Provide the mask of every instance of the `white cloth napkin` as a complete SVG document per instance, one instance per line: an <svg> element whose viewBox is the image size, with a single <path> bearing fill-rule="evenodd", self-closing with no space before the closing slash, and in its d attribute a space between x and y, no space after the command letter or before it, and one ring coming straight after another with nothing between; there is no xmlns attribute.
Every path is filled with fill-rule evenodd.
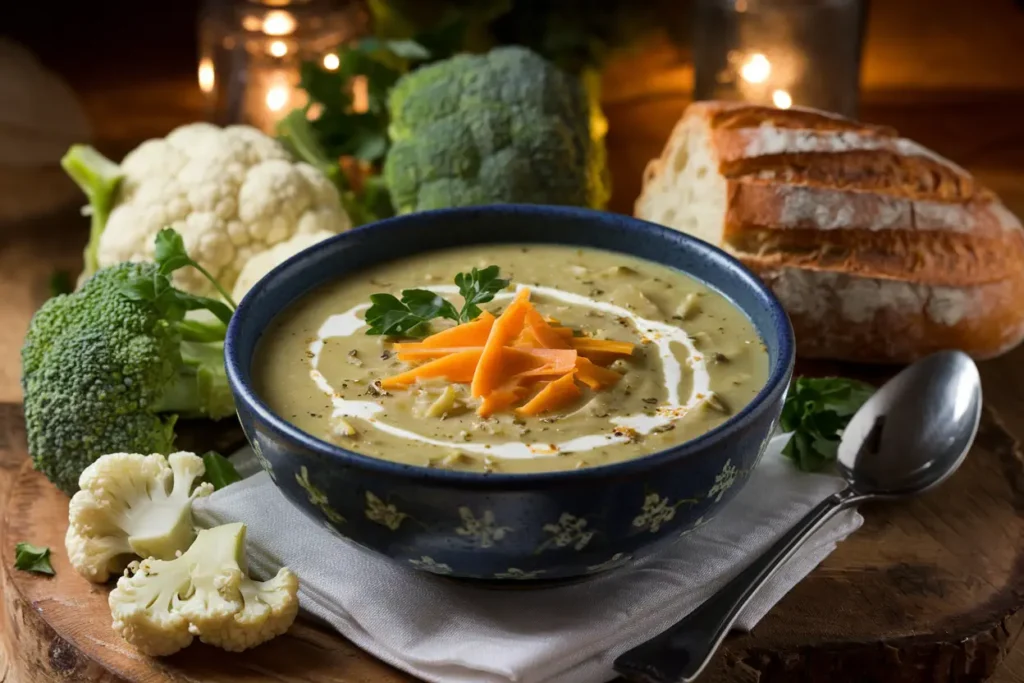
<svg viewBox="0 0 1024 683"><path fill-rule="evenodd" d="M247 523L250 569L257 576L272 574L283 562L300 577L300 603L307 614L318 617L366 651L426 681L449 683L597 683L614 679L613 658L676 622L727 582L812 507L843 486L838 477L801 473L779 454L786 437L776 437L741 493L711 522L688 535L664 553L580 584L532 591L496 591L460 585L392 563L338 539L290 505L262 471L197 502L195 513L204 527L238 520ZM748 631L798 582L832 551L837 543L859 527L863 519L852 509L831 521L766 585L739 619L737 627Z"/></svg>

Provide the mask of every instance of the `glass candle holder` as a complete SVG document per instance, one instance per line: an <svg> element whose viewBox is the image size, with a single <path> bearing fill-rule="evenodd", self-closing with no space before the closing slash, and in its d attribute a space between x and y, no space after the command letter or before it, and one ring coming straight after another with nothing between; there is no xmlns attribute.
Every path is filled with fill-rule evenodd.
<svg viewBox="0 0 1024 683"><path fill-rule="evenodd" d="M696 0L694 20L695 100L711 99L741 101L786 108L797 105L826 110L853 117L857 114L861 57L867 0Z"/></svg>
<svg viewBox="0 0 1024 683"><path fill-rule="evenodd" d="M363 3L353 0L206 0L200 12L198 82L207 100L207 118L221 125L246 123L270 133L279 119L294 108L306 105L306 97L299 88L300 68L303 61L318 61L328 70L339 68L336 49L364 34L368 22Z"/></svg>

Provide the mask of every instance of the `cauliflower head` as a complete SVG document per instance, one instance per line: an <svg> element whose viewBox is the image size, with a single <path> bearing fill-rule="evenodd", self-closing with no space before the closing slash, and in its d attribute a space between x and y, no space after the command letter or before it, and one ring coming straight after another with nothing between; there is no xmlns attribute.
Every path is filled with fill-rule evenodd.
<svg viewBox="0 0 1024 683"><path fill-rule="evenodd" d="M286 241L279 243L267 250L253 257L243 266L232 291L232 297L236 302L241 301L245 295L256 283L277 266L298 253L336 234L325 230L319 232L298 234Z"/></svg>
<svg viewBox="0 0 1024 683"><path fill-rule="evenodd" d="M173 560L148 559L132 565L108 597L114 627L128 643L150 656L168 656L189 645L197 635L202 642L230 651L240 651L253 647L284 633L294 621L298 612L298 580L294 573L284 567L269 581L257 582L246 576L245 551L245 524L233 523L201 531L187 552Z"/></svg>
<svg viewBox="0 0 1024 683"><path fill-rule="evenodd" d="M483 55L462 54L412 71L401 78L390 93L388 104L392 144L385 160L384 173L394 206L399 214L433 209L494 203L521 203L603 207L611 193L605 160L603 130L592 130L591 102L583 82L523 47L498 47Z"/></svg>
<svg viewBox="0 0 1024 683"><path fill-rule="evenodd" d="M120 573L135 557L169 559L186 550L196 537L191 515L191 502L199 497L209 495L214 487L209 483L195 484L205 473L203 459L187 452L176 452L168 456L119 453L104 455L84 470L79 481L80 490L72 497L69 507L69 524L65 539L67 555L76 571L91 582L105 583L112 573Z"/></svg>
<svg viewBox="0 0 1024 683"><path fill-rule="evenodd" d="M296 161L280 142L250 126L219 127L202 122L178 127L164 138L148 140L128 154L118 167L87 146L73 146L61 163L90 199L94 223L83 278L100 268L128 261L153 260L154 237L162 228L173 227L183 238L189 254L230 292L248 259L296 235L323 232L338 233L352 226L334 183L314 166ZM213 295L212 285L197 271L185 268L174 275L175 285L191 293Z"/></svg>

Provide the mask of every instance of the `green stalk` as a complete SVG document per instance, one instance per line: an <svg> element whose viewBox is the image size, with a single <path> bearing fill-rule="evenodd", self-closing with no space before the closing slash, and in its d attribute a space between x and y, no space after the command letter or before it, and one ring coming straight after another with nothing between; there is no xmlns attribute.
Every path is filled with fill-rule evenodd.
<svg viewBox="0 0 1024 683"><path fill-rule="evenodd" d="M167 412L176 414L184 418L198 418L221 419L234 413L233 399L226 377L222 342L186 342L181 343L182 363L173 379L165 388L160 400L151 409L155 412Z"/></svg>
<svg viewBox="0 0 1024 683"><path fill-rule="evenodd" d="M98 270L98 251L100 239L116 200L118 188L123 177L123 173L118 165L101 154L90 145L72 145L61 160L61 164L65 171L78 185L89 200L91 217L90 238L83 255L84 261L84 275L90 275Z"/></svg>

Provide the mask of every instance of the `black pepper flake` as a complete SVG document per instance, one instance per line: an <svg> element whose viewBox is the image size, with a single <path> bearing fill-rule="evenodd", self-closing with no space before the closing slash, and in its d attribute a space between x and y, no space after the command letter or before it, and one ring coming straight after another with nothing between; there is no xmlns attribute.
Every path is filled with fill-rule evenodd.
<svg viewBox="0 0 1024 683"><path fill-rule="evenodd" d="M646 398L642 399L643 402L650 405L655 405L659 402L657 398L651 397Z"/></svg>
<svg viewBox="0 0 1024 683"><path fill-rule="evenodd" d="M380 358L382 360L387 360L391 357L391 353L389 351L385 350L381 353Z"/></svg>
<svg viewBox="0 0 1024 683"><path fill-rule="evenodd" d="M353 349L349 350L347 355L350 357L354 358L358 357L358 353L356 349Z"/></svg>
<svg viewBox="0 0 1024 683"><path fill-rule="evenodd" d="M594 297L600 296L604 294L604 290L596 288L594 289L593 289L589 292L589 296Z"/></svg>
<svg viewBox="0 0 1024 683"><path fill-rule="evenodd" d="M382 388L380 380L375 380L369 384L367 388L366 394L379 397L391 396L388 392Z"/></svg>
<svg viewBox="0 0 1024 683"><path fill-rule="evenodd" d="M584 280L580 283L587 286L591 286L595 284L593 280Z"/></svg>

